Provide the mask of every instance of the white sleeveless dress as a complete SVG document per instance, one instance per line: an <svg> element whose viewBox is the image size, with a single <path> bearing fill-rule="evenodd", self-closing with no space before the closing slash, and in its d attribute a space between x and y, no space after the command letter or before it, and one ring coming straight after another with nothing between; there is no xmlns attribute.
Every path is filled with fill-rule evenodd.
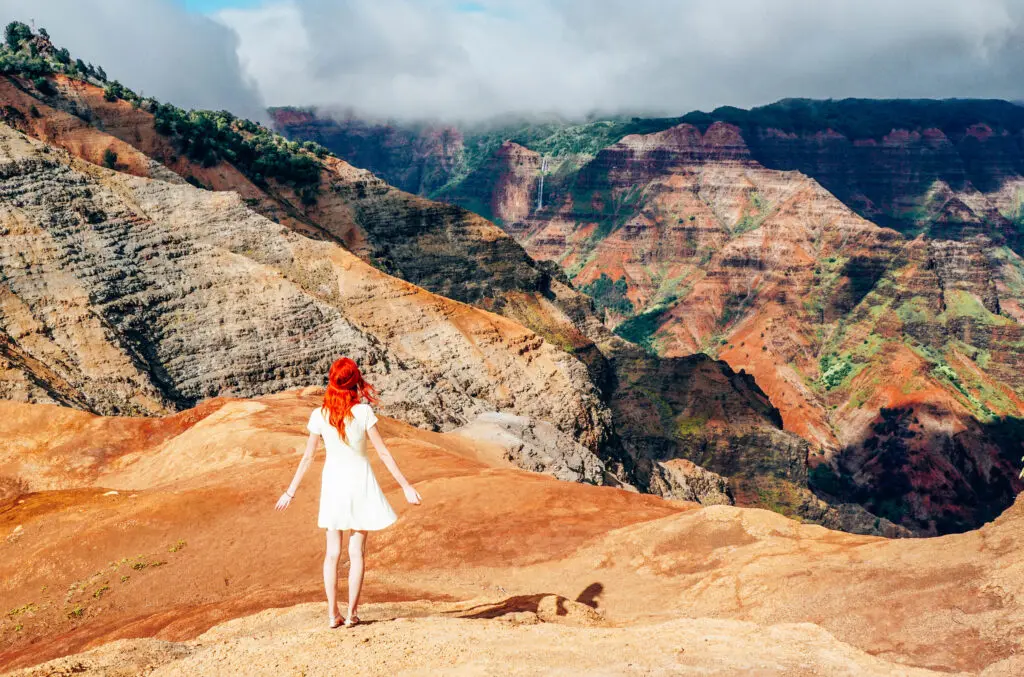
<svg viewBox="0 0 1024 677"><path fill-rule="evenodd" d="M318 526L325 529L342 530L381 530L397 521L397 516L388 502L375 477L366 454L367 432L378 420L369 405L360 403L354 406L345 424L347 443L341 437L337 429L330 425L328 412L319 408L312 412L307 427L309 431L322 437L326 448L326 460L323 470Z"/></svg>

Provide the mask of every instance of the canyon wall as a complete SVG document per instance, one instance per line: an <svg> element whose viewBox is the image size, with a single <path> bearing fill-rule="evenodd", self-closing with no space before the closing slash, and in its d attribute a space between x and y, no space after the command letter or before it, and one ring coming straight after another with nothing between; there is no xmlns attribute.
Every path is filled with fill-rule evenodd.
<svg viewBox="0 0 1024 677"><path fill-rule="evenodd" d="M726 122L686 123L655 134L628 136L605 149L573 175L551 182L547 207L503 226L537 259L557 262L578 289L592 295L610 329L662 356L682 356L702 351L727 361L734 370L752 373L780 413L785 427L811 443L811 484L832 500L854 500L891 519L927 533L969 528L996 515L1021 488L1015 472L1021 454L1022 358L1021 297L1024 293L1012 195L1019 177L1011 160L1012 134L988 134L974 124L956 146L936 135L894 134L860 157L833 134L806 136L749 130ZM892 181L903 198L871 201L886 209L865 208L850 197L861 185L901 171ZM499 184L469 177L461 202L489 203L492 214L503 209L499 191L477 196L473 187ZM487 169L487 175L515 177L529 151L523 148L502 174L500 154ZM925 141L946 147L946 164L920 150ZM896 419L911 422L894 443L888 430ZM893 228L884 228L863 217L884 212ZM842 181L848 187L833 194L821 184ZM816 142L813 167L802 150ZM972 174L962 167L973 157ZM970 177L992 192L981 192Z"/></svg>
<svg viewBox="0 0 1024 677"><path fill-rule="evenodd" d="M368 371L383 386L390 413L435 430L466 426L484 412L498 410L549 422L575 443L540 468L566 478L631 485L646 491L670 492L678 477L661 462L688 456L694 440L676 435L677 422L698 415L714 421L699 442L734 449L759 448L749 432L782 436L799 456L802 442L781 429L779 416L752 379L739 379L723 361L663 363L610 333L596 317L590 300L572 288L558 269L535 262L499 227L468 211L408 194L336 158L322 156L315 191L251 173L208 152L195 160L197 136L185 147L181 125L201 124L186 116L168 125L166 109L114 96L87 82L57 75L47 94L15 76L0 81L8 124L43 143L36 156L67 150L76 160L63 159L28 176L12 173L11 193L22 191L24 182L46 184L50 173L75 177L52 185L43 203L70 203L78 216L15 212L10 218L37 229L9 245L12 270L25 242L38 236L58 240L26 274L58 267L81 288L83 315L97 315L104 332L83 341L69 325L53 340L51 322L8 330L6 397L34 401L55 401L105 413L170 411L218 394L256 395L321 379L328 362L341 351L370 355ZM75 353L102 339L126 366L115 369L118 388L109 388L94 376L105 370ZM58 284L47 279L42 288L19 286L18 299L25 315L35 317ZM81 228L102 233L77 268L49 262L66 256ZM660 413L640 426L633 403L641 391ZM106 306L93 308L95 276L107 280L103 300L121 314L112 318ZM635 376L645 370L664 371L654 390ZM161 259L156 241L175 245L175 256ZM160 288L164 280L180 280L171 297ZM114 205L108 210L92 205L100 193ZM87 186L78 195L68 186L81 181ZM519 460L535 469L529 453ZM110 185L118 200L99 189ZM253 269L246 277L233 269Z"/></svg>

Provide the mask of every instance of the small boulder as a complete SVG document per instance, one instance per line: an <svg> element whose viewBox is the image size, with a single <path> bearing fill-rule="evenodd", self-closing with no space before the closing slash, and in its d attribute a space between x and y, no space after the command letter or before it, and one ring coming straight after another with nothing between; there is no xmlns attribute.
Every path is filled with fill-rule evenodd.
<svg viewBox="0 0 1024 677"><path fill-rule="evenodd" d="M658 483L657 492L662 494L665 498L695 502L705 505L733 505L734 501L727 479L685 459L673 459L655 464L656 472L652 477L652 489Z"/></svg>

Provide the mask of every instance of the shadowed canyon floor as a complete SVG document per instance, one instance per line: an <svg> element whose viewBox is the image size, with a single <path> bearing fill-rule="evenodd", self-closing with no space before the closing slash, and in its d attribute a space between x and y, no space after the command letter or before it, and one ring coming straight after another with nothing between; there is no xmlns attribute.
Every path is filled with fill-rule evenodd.
<svg viewBox="0 0 1024 677"><path fill-rule="evenodd" d="M940 538L891 541L802 525L767 511L672 502L613 488L560 482L549 477L483 463L492 451L462 435L426 432L386 419L382 429L401 466L425 498L419 508L402 504L399 490L378 467L378 476L401 517L398 525L370 538L364 627L327 632L319 579L322 537L315 525L319 467L314 465L292 508L280 515L271 506L293 470L304 438L301 424L319 398L314 391L293 391L254 400L217 399L164 419L105 418L49 405L0 403L0 469L22 483L0 509L0 601L3 609L1 665L11 670L57 659L26 674L234 674L324 674L347 669L363 674L572 674L582 670L597 674L911 674L950 673L1019 674L1023 556L1018 555L1024 520L1018 505L978 531Z"/></svg>

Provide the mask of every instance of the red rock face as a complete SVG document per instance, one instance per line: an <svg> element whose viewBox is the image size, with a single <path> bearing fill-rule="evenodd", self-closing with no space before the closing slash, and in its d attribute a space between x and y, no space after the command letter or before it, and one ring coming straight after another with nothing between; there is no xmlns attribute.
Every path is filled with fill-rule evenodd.
<svg viewBox="0 0 1024 677"><path fill-rule="evenodd" d="M535 258L558 261L579 287L607 303L606 323L666 357L706 351L753 375L781 413L785 426L813 444L811 464L827 463L811 475L835 492L927 533L963 529L990 518L1022 488L1013 471L1021 451L1015 420L1023 413L1020 365L1024 335L1018 317L1022 289L1021 259L1010 247L1014 229L990 199L944 185L930 189L926 236L913 240L866 220L802 172L769 169L755 159L739 127L717 122L703 131L685 124L657 134L627 137L603 151L562 189L548 209L506 227ZM890 162L913 151L916 161L940 167L957 153L945 136L932 130L922 134L895 132L856 151L881 163L878 176L866 176L866 194L875 195ZM757 141L760 153L768 142L818 148L821 167L850 149L843 137L825 133L804 139L770 131ZM908 416L919 421L893 438L882 439L876 431ZM622 280L633 312L621 313L622 302L599 280ZM901 450L884 463L878 457L886 443ZM898 210L901 200L889 197L870 202ZM915 186L910 177L892 190L905 195ZM830 474L833 467L845 484L839 485Z"/></svg>

